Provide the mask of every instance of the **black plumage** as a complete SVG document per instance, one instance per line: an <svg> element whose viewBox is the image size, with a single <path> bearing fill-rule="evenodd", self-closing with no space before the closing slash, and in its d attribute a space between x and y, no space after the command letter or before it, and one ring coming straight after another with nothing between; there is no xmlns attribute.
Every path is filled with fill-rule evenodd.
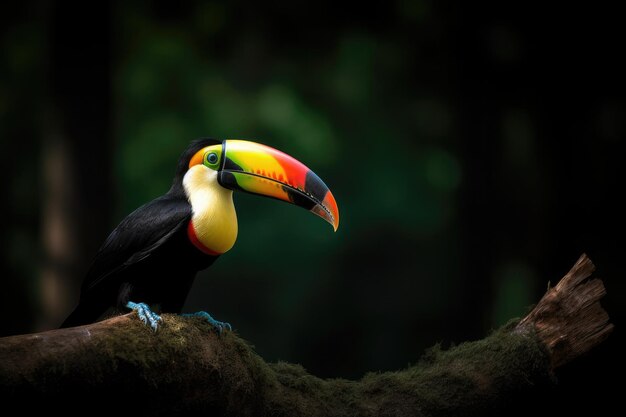
<svg viewBox="0 0 626 417"><path fill-rule="evenodd" d="M180 157L172 186L166 194L142 206L126 217L112 232L99 250L83 282L79 304L60 327L70 327L90 323L109 312L122 310L129 300L140 301L153 306L159 306L162 312L180 313L197 272L210 266L218 257L204 254L192 244L187 235L187 227L192 215L192 208L185 194L182 182L192 156L202 148L221 143L211 138L193 141Z"/></svg>

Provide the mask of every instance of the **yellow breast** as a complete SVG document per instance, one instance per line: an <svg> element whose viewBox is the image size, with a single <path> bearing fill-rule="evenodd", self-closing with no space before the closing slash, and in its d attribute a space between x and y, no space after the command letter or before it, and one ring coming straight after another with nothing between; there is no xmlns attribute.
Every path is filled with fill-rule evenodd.
<svg viewBox="0 0 626 417"><path fill-rule="evenodd" d="M192 227L198 241L212 252L224 253L231 249L236 241L238 230L237 218L233 201L233 191L220 186L217 180L218 172L201 165L193 165L184 176L183 183L184 188L192 207Z"/></svg>

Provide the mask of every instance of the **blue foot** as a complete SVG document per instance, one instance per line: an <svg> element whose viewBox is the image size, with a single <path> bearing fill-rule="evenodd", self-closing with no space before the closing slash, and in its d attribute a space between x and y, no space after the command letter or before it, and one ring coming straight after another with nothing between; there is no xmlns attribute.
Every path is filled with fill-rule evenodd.
<svg viewBox="0 0 626 417"><path fill-rule="evenodd" d="M205 319L213 326L218 329L220 334L225 329L232 330L232 326L228 323L215 320L210 314L204 311L194 313L186 314L182 314L182 316L187 317L200 317Z"/></svg>
<svg viewBox="0 0 626 417"><path fill-rule="evenodd" d="M152 329L156 332L158 327L158 323L162 318L151 310L147 304L143 303L136 303L129 301L126 306L126 307L135 311L140 319L145 325L149 324Z"/></svg>

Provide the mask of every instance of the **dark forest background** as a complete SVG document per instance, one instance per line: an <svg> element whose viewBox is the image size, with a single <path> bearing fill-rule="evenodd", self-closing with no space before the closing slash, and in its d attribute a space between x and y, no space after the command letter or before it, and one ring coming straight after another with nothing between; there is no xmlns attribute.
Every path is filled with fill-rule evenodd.
<svg viewBox="0 0 626 417"><path fill-rule="evenodd" d="M563 384L551 393L554 402L575 411L612 388L608 378L623 361L618 355L624 312L624 187L626 120L624 45L626 30L618 7L591 3L552 5L529 2L483 3L418 0L371 3L202 1L172 2L105 2L77 6L68 2L29 1L0 6L0 162L3 188L0 209L0 336L55 328L74 305L81 279L93 255L110 230L131 210L168 190L178 156L191 139L205 136L250 139L274 146L303 161L326 181L338 201L342 220L337 234L320 219L285 203L236 194L240 231L236 247L196 279L186 310L205 310L230 323L266 360L298 362L318 376L357 378L367 371L395 370L417 360L426 347L478 339L513 317L523 316L549 285L564 274L583 251L589 253L609 291L604 303L617 327L608 343L558 374Z"/></svg>

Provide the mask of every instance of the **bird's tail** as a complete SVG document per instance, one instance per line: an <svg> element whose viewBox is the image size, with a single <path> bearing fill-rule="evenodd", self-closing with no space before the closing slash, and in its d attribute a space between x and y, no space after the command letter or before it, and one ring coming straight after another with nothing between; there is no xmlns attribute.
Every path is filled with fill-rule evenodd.
<svg viewBox="0 0 626 417"><path fill-rule="evenodd" d="M71 314L67 317L60 327L61 328L75 327L95 322L103 313L103 307L96 303L90 303L81 301Z"/></svg>

